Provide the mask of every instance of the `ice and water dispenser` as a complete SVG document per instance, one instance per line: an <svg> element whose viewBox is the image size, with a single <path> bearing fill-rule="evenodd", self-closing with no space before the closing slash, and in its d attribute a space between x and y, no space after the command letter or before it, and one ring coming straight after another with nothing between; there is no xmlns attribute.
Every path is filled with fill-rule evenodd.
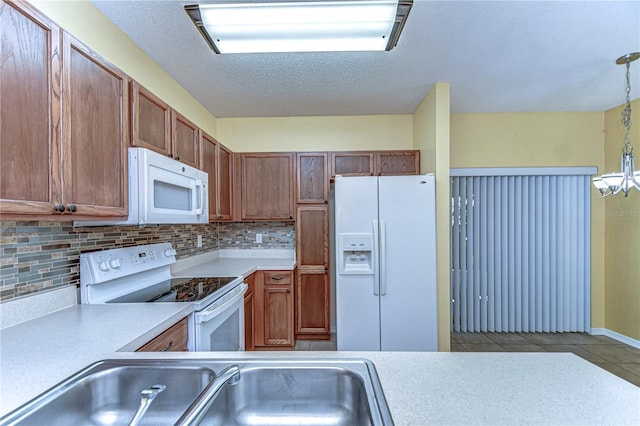
<svg viewBox="0 0 640 426"><path fill-rule="evenodd" d="M365 275L374 273L373 252L374 247L372 234L360 233L344 233L338 235L338 274L361 274Z"/></svg>

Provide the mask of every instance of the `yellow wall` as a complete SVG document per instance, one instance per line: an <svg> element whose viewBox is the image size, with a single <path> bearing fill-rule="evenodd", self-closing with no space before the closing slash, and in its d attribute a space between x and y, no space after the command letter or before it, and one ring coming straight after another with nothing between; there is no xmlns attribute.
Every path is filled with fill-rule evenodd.
<svg viewBox="0 0 640 426"><path fill-rule="evenodd" d="M451 114L451 168L474 167L525 167L574 166L597 166L599 172L603 169L604 123L604 114L597 112L587 113L519 113ZM591 326L598 328L605 327L604 203L596 190L592 188L591 220Z"/></svg>
<svg viewBox="0 0 640 426"><path fill-rule="evenodd" d="M627 199L621 194L605 198L605 328L640 341L640 192L632 188ZM604 114L605 120L605 173L619 171L621 150L624 140L625 129L620 121L622 106L608 111ZM632 102L631 144L635 147L636 171L640 167L640 99Z"/></svg>
<svg viewBox="0 0 640 426"><path fill-rule="evenodd" d="M212 115L187 91L170 76L125 34L116 27L114 23L107 18L89 1L85 0L68 1L46 0L30 0L33 5L70 34L75 37L151 91L212 136L216 136L216 117Z"/></svg>
<svg viewBox="0 0 640 426"><path fill-rule="evenodd" d="M412 115L374 115L367 116L288 117L217 118L217 138L225 145L238 152L301 151L334 151L390 149L412 149Z"/></svg>
<svg viewBox="0 0 640 426"><path fill-rule="evenodd" d="M436 176L436 233L438 308L438 345L439 351L450 351L450 345L450 237L449 233L450 209L449 183L450 143L450 87L448 83L437 83L414 112L413 119L414 147L421 150L421 169L422 173L435 172Z"/></svg>

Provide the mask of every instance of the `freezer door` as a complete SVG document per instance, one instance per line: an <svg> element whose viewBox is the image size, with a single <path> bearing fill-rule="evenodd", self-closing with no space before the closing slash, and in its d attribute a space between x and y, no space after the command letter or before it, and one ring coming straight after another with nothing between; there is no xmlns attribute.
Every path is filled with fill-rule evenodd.
<svg viewBox="0 0 640 426"><path fill-rule="evenodd" d="M378 290L376 282L377 260L377 244L373 243L373 267L371 272L358 274L344 274L338 269L336 273L336 329L338 350L367 350L376 351L380 350L380 323ZM336 242L339 241L339 235L354 234L374 236L374 227L378 214L377 177L335 177L335 222ZM335 255L342 256L342 252Z"/></svg>
<svg viewBox="0 0 640 426"><path fill-rule="evenodd" d="M424 176L401 176L379 177L380 264L381 350L388 351L437 351L436 231L435 222L435 180L433 175Z"/></svg>

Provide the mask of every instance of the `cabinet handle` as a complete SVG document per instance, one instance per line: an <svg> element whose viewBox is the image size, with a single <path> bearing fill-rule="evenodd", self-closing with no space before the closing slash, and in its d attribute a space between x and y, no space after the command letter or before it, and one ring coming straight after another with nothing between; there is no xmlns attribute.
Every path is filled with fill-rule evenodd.
<svg viewBox="0 0 640 426"><path fill-rule="evenodd" d="M65 206L61 204L56 204L54 207L54 209L56 212L63 213L65 210Z"/></svg>
<svg viewBox="0 0 640 426"><path fill-rule="evenodd" d="M223 217L223 215L217 215L218 220L219 219L222 219Z"/></svg>
<svg viewBox="0 0 640 426"><path fill-rule="evenodd" d="M271 279L275 281L278 281L284 279L281 277L272 277Z"/></svg>
<svg viewBox="0 0 640 426"><path fill-rule="evenodd" d="M289 216L289 219L293 219L293 216Z"/></svg>
<svg viewBox="0 0 640 426"><path fill-rule="evenodd" d="M67 206L67 210L72 213L77 211L77 206L74 204L70 204Z"/></svg>
<svg viewBox="0 0 640 426"><path fill-rule="evenodd" d="M162 349L161 352L165 352L170 350L173 346L174 342L172 341L170 341L166 348Z"/></svg>

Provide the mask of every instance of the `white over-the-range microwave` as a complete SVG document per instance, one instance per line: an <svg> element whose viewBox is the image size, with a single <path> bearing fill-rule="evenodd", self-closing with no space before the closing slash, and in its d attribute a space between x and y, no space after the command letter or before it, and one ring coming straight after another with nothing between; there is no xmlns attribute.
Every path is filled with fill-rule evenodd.
<svg viewBox="0 0 640 426"><path fill-rule="evenodd" d="M145 148L128 148L128 165L129 215L127 220L105 221L75 221L74 226L138 225L142 226L153 224L185 224L208 223L208 177L207 173Z"/></svg>

